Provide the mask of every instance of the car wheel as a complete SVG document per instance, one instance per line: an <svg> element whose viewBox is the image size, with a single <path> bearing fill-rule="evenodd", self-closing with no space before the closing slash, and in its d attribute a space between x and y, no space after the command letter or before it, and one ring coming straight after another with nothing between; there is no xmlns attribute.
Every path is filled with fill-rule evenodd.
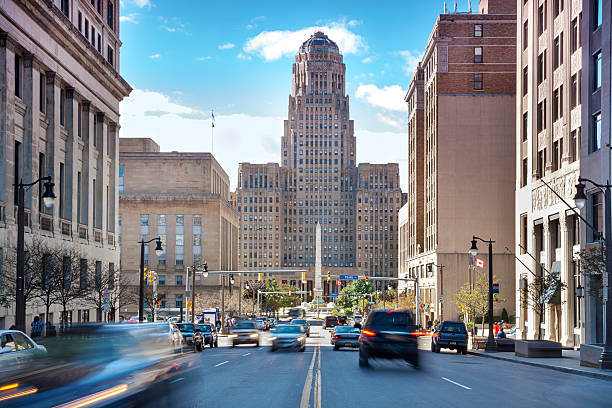
<svg viewBox="0 0 612 408"><path fill-rule="evenodd" d="M334 345L334 349L336 352L339 348L337 345Z"/></svg>
<svg viewBox="0 0 612 408"><path fill-rule="evenodd" d="M467 347L468 346L464 347L461 349L461 353L462 355L466 355L467 353Z"/></svg>
<svg viewBox="0 0 612 408"><path fill-rule="evenodd" d="M235 343L233 341L231 344L232 349L233 348L235 347Z"/></svg>
<svg viewBox="0 0 612 408"><path fill-rule="evenodd" d="M456 350L457 354L461 354L462 353L462 349L461 347L457 347Z"/></svg>
<svg viewBox="0 0 612 408"><path fill-rule="evenodd" d="M438 345L435 346L435 351L436 353L440 353L441 347Z"/></svg>
<svg viewBox="0 0 612 408"><path fill-rule="evenodd" d="M198 352L202 352L203 350L203 345L200 343L196 344L196 347L195 347Z"/></svg>
<svg viewBox="0 0 612 408"><path fill-rule="evenodd" d="M431 344L431 352L435 352L435 346L433 342Z"/></svg>
<svg viewBox="0 0 612 408"><path fill-rule="evenodd" d="M413 366L414 368L418 368L418 357L414 356L415 357L407 358L406 361L407 362Z"/></svg>
<svg viewBox="0 0 612 408"><path fill-rule="evenodd" d="M359 367L362 368L366 368L370 367L370 365L367 357L365 356L360 352L359 357Z"/></svg>
<svg viewBox="0 0 612 408"><path fill-rule="evenodd" d="M260 343L258 341L255 345L256 347L260 347Z"/></svg>
<svg viewBox="0 0 612 408"><path fill-rule="evenodd" d="M299 350L299 352L304 352L305 350L305 346L302 346Z"/></svg>
<svg viewBox="0 0 612 408"><path fill-rule="evenodd" d="M276 349L273 345L270 350L271 352L275 352L276 350Z"/></svg>

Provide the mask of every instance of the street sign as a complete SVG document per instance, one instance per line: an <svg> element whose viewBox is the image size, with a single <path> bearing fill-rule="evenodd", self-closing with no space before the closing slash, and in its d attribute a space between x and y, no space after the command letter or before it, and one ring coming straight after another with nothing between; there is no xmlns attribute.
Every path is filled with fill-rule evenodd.
<svg viewBox="0 0 612 408"><path fill-rule="evenodd" d="M330 297L334 298L338 297L339 294L337 293L330 293Z"/></svg>
<svg viewBox="0 0 612 408"><path fill-rule="evenodd" d="M444 295L441 294L439 297L439 302L442 303L444 302Z"/></svg>
<svg viewBox="0 0 612 408"><path fill-rule="evenodd" d="M493 293L499 293L499 283L493 283L492 287L493 291Z"/></svg>
<svg viewBox="0 0 612 408"><path fill-rule="evenodd" d="M603 280L602 285L605 287L609 286L608 285L608 272L604 272L602 275Z"/></svg>
<svg viewBox="0 0 612 408"><path fill-rule="evenodd" d="M372 301L371 301L367 303L371 304L369 305L373 305L376 303Z"/></svg>
<svg viewBox="0 0 612 408"><path fill-rule="evenodd" d="M105 301L109 301L110 299L110 291L107 289L105 289L103 295L103 297Z"/></svg>
<svg viewBox="0 0 612 408"><path fill-rule="evenodd" d="M108 300L104 300L104 304L103 309L104 313L109 313L110 309L110 305Z"/></svg>
<svg viewBox="0 0 612 408"><path fill-rule="evenodd" d="M358 275L340 275L339 279L342 280L357 280L359 279Z"/></svg>

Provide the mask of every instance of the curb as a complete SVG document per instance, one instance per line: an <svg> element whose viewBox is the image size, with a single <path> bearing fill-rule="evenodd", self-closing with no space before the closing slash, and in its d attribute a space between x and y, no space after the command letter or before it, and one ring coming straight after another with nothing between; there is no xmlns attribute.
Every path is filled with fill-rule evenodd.
<svg viewBox="0 0 612 408"><path fill-rule="evenodd" d="M481 357L489 358L520 364L550 369L557 371L599 379L610 381L612 381L612 376L598 373L594 372L584 371L578 369L556 366L539 363L520 360L489 354L475 352L468 350L468 354Z"/></svg>

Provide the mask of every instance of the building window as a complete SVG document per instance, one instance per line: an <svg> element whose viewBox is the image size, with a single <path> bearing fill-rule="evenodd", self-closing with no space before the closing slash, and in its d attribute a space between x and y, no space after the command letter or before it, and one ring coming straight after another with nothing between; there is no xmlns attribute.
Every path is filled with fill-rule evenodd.
<svg viewBox="0 0 612 408"><path fill-rule="evenodd" d="M552 150L553 148L552 165L552 170L553 172L559 169L560 167L561 159L560 155L562 154L560 147L560 142L561 144L562 140L557 140L553 142Z"/></svg>
<svg viewBox="0 0 612 408"><path fill-rule="evenodd" d="M147 214L141 214L140 217L140 233L143 239L149 234L149 215Z"/></svg>
<svg viewBox="0 0 612 408"><path fill-rule="evenodd" d="M528 135L528 113L526 112L523 113L522 126L522 142L527 141Z"/></svg>
<svg viewBox="0 0 612 408"><path fill-rule="evenodd" d="M601 88L602 78L602 54L599 50L593 57L593 91L596 91Z"/></svg>
<svg viewBox="0 0 612 408"><path fill-rule="evenodd" d="M528 91L528 66L527 66L523 68L522 87L522 92L523 96L527 95Z"/></svg>
<svg viewBox="0 0 612 408"><path fill-rule="evenodd" d="M69 18L70 1L68 0L60 0L60 8L63 14L68 18Z"/></svg>
<svg viewBox="0 0 612 408"><path fill-rule="evenodd" d="M114 51L109 44L107 47L107 61L108 61L110 65L114 67Z"/></svg>
<svg viewBox="0 0 612 408"><path fill-rule="evenodd" d="M575 17L571 22L570 31L571 35L570 42L570 52L573 54L580 46L580 28L578 20L579 20L579 17Z"/></svg>
<svg viewBox="0 0 612 408"><path fill-rule="evenodd" d="M528 221L527 214L521 214L520 217L520 254L525 254L527 249L528 231Z"/></svg>
<svg viewBox="0 0 612 408"><path fill-rule="evenodd" d="M528 46L529 41L528 36L528 20L526 20L523 25L523 33L522 44L523 50L526 50Z"/></svg>
<svg viewBox="0 0 612 408"><path fill-rule="evenodd" d="M182 286L183 284L183 275L181 274L177 275L175 277L176 286Z"/></svg>
<svg viewBox="0 0 612 408"><path fill-rule="evenodd" d="M108 26L112 29L114 29L114 6L112 2L108 0L107 5L107 22Z"/></svg>
<svg viewBox="0 0 612 408"><path fill-rule="evenodd" d="M580 128L577 129L571 132L570 137L570 162L575 162L577 159L579 150L580 136Z"/></svg>
<svg viewBox="0 0 612 408"><path fill-rule="evenodd" d="M544 99L544 100L537 104L537 129L538 133L539 133L545 129L546 129L546 99Z"/></svg>
<svg viewBox="0 0 612 408"><path fill-rule="evenodd" d="M77 24L79 32L83 33L82 32L82 15L81 11L78 11L78 20L77 18L78 24Z"/></svg>
<svg viewBox="0 0 612 408"><path fill-rule="evenodd" d="M571 77L571 91L570 100L572 110L574 108L581 103L580 98L580 72Z"/></svg>
<svg viewBox="0 0 612 408"><path fill-rule="evenodd" d="M474 73L474 89L477 90L482 90L483 88L483 74L481 73Z"/></svg>
<svg viewBox="0 0 612 408"><path fill-rule="evenodd" d="M125 181L124 177L125 169L123 165L119 166L119 175L118 179L119 184L118 188L119 194L123 194L125 189Z"/></svg>
<svg viewBox="0 0 612 408"><path fill-rule="evenodd" d="M85 36L86 39L89 40L89 23L88 19L85 18L84 32Z"/></svg>
<svg viewBox="0 0 612 408"><path fill-rule="evenodd" d="M601 147L602 138L601 119L601 113L598 113L592 116L592 130L591 151L593 152L599 150Z"/></svg>
<svg viewBox="0 0 612 408"><path fill-rule="evenodd" d="M483 61L483 48L481 47L475 47L474 50L474 62L477 63L482 63Z"/></svg>
<svg viewBox="0 0 612 408"><path fill-rule="evenodd" d="M181 309L179 308L183 308L183 294L176 294L175 297L175 307Z"/></svg>
<svg viewBox="0 0 612 408"><path fill-rule="evenodd" d="M553 122L554 122L563 117L563 87L562 84L558 89L553 90L553 104L552 108Z"/></svg>
<svg viewBox="0 0 612 408"><path fill-rule="evenodd" d="M521 178L521 187L525 187L527 185L528 175L528 161L527 157L522 159Z"/></svg>
<svg viewBox="0 0 612 408"><path fill-rule="evenodd" d="M59 192L58 190L59 196L59 214L60 218L64 218L65 203L66 199L65 194L65 164L60 162L60 169Z"/></svg>
<svg viewBox="0 0 612 408"><path fill-rule="evenodd" d="M546 51L544 51L538 56L537 73L537 78L538 84L541 84L546 78Z"/></svg>
<svg viewBox="0 0 612 408"><path fill-rule="evenodd" d="M102 53L102 47L101 34L98 34L97 37L97 50L101 55Z"/></svg>
<svg viewBox="0 0 612 408"><path fill-rule="evenodd" d="M564 0L553 0L553 7L554 17L556 17L563 11L564 5Z"/></svg>
<svg viewBox="0 0 612 408"><path fill-rule="evenodd" d="M596 30L598 28L602 25L603 7L603 0L593 0L593 30Z"/></svg>
<svg viewBox="0 0 612 408"><path fill-rule="evenodd" d="M184 263L184 215L176 215L176 224L175 247L175 265L183 265Z"/></svg>
<svg viewBox="0 0 612 408"><path fill-rule="evenodd" d="M474 27L474 37L482 37L483 35L483 29L482 24L475 24Z"/></svg>
<svg viewBox="0 0 612 408"><path fill-rule="evenodd" d="M22 65L21 58L19 55L15 54L14 63L14 80L15 88L14 92L17 97L21 98L22 96Z"/></svg>
<svg viewBox="0 0 612 408"><path fill-rule="evenodd" d="M63 88L61 89L60 90L60 125L65 126L65 122L66 94L65 90Z"/></svg>
<svg viewBox="0 0 612 408"><path fill-rule="evenodd" d="M545 3L538 8L538 35L540 35L541 36L546 29L546 12Z"/></svg>
<svg viewBox="0 0 612 408"><path fill-rule="evenodd" d="M165 286L166 282L165 275L158 275L158 285L161 286Z"/></svg>
<svg viewBox="0 0 612 408"><path fill-rule="evenodd" d="M545 176L546 160L546 148L542 149L542 150L538 151L537 162L537 169L536 178L539 179Z"/></svg>
<svg viewBox="0 0 612 408"><path fill-rule="evenodd" d="M600 240L603 232L603 222L604 216L603 212L604 210L603 195L600 191L595 193L591 194L591 209L590 214L591 223L594 229L594 230L588 229L592 231L591 238L591 242L595 242Z"/></svg>
<svg viewBox="0 0 612 408"><path fill-rule="evenodd" d="M563 64L563 33L562 33L554 39L553 50L553 70L558 68L559 66Z"/></svg>

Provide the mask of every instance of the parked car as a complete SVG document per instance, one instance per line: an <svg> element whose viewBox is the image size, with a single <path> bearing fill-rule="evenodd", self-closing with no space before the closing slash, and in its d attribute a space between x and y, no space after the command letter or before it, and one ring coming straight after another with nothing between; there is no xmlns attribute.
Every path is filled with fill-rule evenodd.
<svg viewBox="0 0 612 408"><path fill-rule="evenodd" d="M418 328L414 323L411 311L406 309L389 311L383 310L375 310L369 313L367 320L363 327L359 341L359 367L368 367L370 358L379 359L403 359L411 364L415 367L418 367L418 355L417 332Z"/></svg>
<svg viewBox="0 0 612 408"><path fill-rule="evenodd" d="M296 325L300 325L304 330L304 333L306 334L306 338L310 336L310 325L307 320L303 319L293 319L290 324Z"/></svg>
<svg viewBox="0 0 612 408"><path fill-rule="evenodd" d="M249 320L243 320L237 322L235 326L230 330L229 338L231 342L231 346L234 347L239 344L254 344L258 348L260 344L259 339L259 335L257 325L257 321Z"/></svg>
<svg viewBox="0 0 612 408"><path fill-rule="evenodd" d="M204 341L202 333L197 329L195 323L176 323L176 325L180 331L182 335L184 340L184 344L190 345L194 346L195 350L202 351L204 346Z"/></svg>
<svg viewBox="0 0 612 408"><path fill-rule="evenodd" d="M323 329L327 329L335 327L339 325L338 317L334 315L331 315L326 317L323 323Z"/></svg>
<svg viewBox="0 0 612 408"><path fill-rule="evenodd" d="M17 330L0 330L0 366L7 367L12 366L13 368L18 365L26 364L29 359L43 356L47 354L47 350L43 345L39 345L25 333Z"/></svg>
<svg viewBox="0 0 612 408"><path fill-rule="evenodd" d="M207 324L197 324L197 328L201 333L203 337L203 344L204 346L208 344L211 347L218 347L218 337L216 329L211 324L205 323Z"/></svg>
<svg viewBox="0 0 612 408"><path fill-rule="evenodd" d="M283 349L294 348L301 352L305 351L305 346L306 340L303 326L298 324L284 324L282 325L278 325L273 332L273 336L269 338L272 343L271 350L273 352L279 349Z"/></svg>
<svg viewBox="0 0 612 408"><path fill-rule="evenodd" d="M268 321L266 317L256 317L255 319L257 323L258 321L258 326L257 328L261 330L268 330L269 328L269 326Z"/></svg>
<svg viewBox="0 0 612 408"><path fill-rule="evenodd" d="M444 321L437 326L432 335L431 346L431 351L434 352L439 353L442 347L457 351L457 353L467 354L468 335L466 327L464 323L459 321Z"/></svg>
<svg viewBox="0 0 612 408"><path fill-rule="evenodd" d="M129 318L128 323L139 323L139 316L133 316Z"/></svg>
<svg viewBox="0 0 612 408"><path fill-rule="evenodd" d="M337 350L341 347L348 347L355 348L359 347L359 338L361 331L360 329L350 326L337 326L332 333L330 342L334 346L334 350Z"/></svg>
<svg viewBox="0 0 612 408"><path fill-rule="evenodd" d="M276 324L276 319L274 318L268 318L269 326L270 328L274 328Z"/></svg>

